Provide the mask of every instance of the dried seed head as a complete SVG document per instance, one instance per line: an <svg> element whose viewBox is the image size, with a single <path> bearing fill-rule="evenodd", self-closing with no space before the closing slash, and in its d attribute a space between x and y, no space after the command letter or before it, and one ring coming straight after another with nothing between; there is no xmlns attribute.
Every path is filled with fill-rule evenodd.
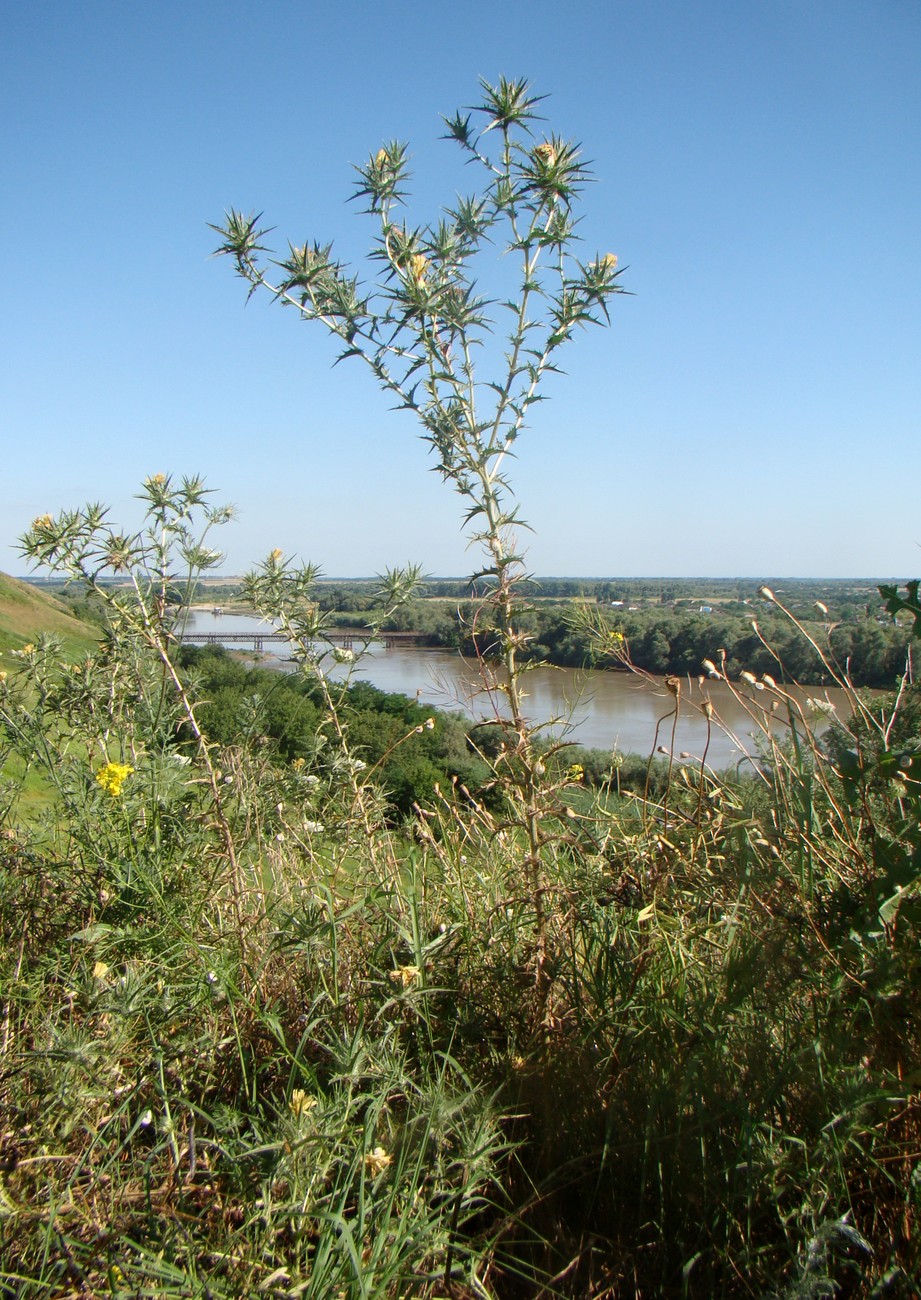
<svg viewBox="0 0 921 1300"><path fill-rule="evenodd" d="M758 594L764 599L772 603L776 603L776 599L775 595L771 589L765 585L762 585L758 590Z"/></svg>

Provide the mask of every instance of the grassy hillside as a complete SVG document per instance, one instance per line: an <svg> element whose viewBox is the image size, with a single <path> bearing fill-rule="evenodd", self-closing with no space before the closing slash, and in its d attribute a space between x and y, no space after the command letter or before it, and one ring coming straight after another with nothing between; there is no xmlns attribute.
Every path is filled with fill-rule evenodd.
<svg viewBox="0 0 921 1300"><path fill-rule="evenodd" d="M53 633L62 637L67 655L79 654L92 646L98 638L98 631L90 625L76 618L60 600L7 575L0 572L0 653L5 654L33 641L43 632Z"/></svg>

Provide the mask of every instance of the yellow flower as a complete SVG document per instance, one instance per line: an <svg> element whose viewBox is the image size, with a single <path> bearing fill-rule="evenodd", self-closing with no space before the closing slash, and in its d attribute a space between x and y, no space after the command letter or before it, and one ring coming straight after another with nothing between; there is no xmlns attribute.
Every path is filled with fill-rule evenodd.
<svg viewBox="0 0 921 1300"><path fill-rule="evenodd" d="M270 553L268 558L271 565L277 567L281 562L283 558L283 551L279 548L274 548Z"/></svg>
<svg viewBox="0 0 921 1300"><path fill-rule="evenodd" d="M400 984L404 988L411 987L421 976L421 971L419 967L414 965L406 965L399 967L390 973L391 980L396 984Z"/></svg>
<svg viewBox="0 0 921 1300"><path fill-rule="evenodd" d="M308 1113L318 1105L316 1097L307 1093L304 1089L296 1088L292 1092L289 1104L289 1108L293 1115L298 1118Z"/></svg>
<svg viewBox="0 0 921 1300"><path fill-rule="evenodd" d="M425 279L428 266L428 262L425 256L421 254L416 254L410 260L410 269L415 279L420 282Z"/></svg>
<svg viewBox="0 0 921 1300"><path fill-rule="evenodd" d="M104 982L108 974L110 969L108 965L101 961L96 961L93 968L93 978L98 981Z"/></svg>
<svg viewBox="0 0 921 1300"><path fill-rule="evenodd" d="M544 141L536 146L534 150L534 154L544 165L552 165L556 160L556 148L550 141Z"/></svg>
<svg viewBox="0 0 921 1300"><path fill-rule="evenodd" d="M607 253L599 261L599 268L606 271L612 271L616 268L618 261L617 256L611 253Z"/></svg>
<svg viewBox="0 0 921 1300"><path fill-rule="evenodd" d="M576 763L571 765L567 772L567 776L570 781L577 782L581 782L584 777L584 767L580 764Z"/></svg>
<svg viewBox="0 0 921 1300"><path fill-rule="evenodd" d="M47 530L53 526L53 517L47 513L38 517L33 521L32 526L33 530Z"/></svg>
<svg viewBox="0 0 921 1300"><path fill-rule="evenodd" d="M386 149L381 148L376 155L374 161L375 166L380 169L388 162L388 155Z"/></svg>
<svg viewBox="0 0 921 1300"><path fill-rule="evenodd" d="M365 1155L364 1160L365 1167L371 1177L376 1177L385 1171L392 1163L392 1156L387 1153L382 1147L378 1146L372 1151Z"/></svg>
<svg viewBox="0 0 921 1300"><path fill-rule="evenodd" d="M120 795L122 785L127 778L135 770L130 765L110 762L98 771L95 778L102 789L112 797L116 797Z"/></svg>

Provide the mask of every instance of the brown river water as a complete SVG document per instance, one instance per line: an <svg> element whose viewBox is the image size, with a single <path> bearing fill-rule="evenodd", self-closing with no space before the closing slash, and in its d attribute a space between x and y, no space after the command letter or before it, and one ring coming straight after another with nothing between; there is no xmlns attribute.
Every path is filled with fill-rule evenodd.
<svg viewBox="0 0 921 1300"><path fill-rule="evenodd" d="M558 668L542 665L527 672L522 680L530 722L579 745L647 756L661 745L677 757L688 754L718 769L743 764L757 755L757 736L769 727L778 739L786 735L786 706L782 701L773 718L769 710L774 693L712 681L700 686L697 679L682 679L677 720L674 700L663 679L610 670ZM475 664L454 651L403 647L388 649L375 643L353 671L354 680L367 680L383 691L397 692L439 708L460 711L475 719L495 718L497 706L483 690ZM267 629L257 619L240 615L219 615L197 610L190 615L185 630L190 633L235 634ZM797 693L800 701L809 696L834 704L842 719L850 712L842 690L817 688ZM289 656L285 645L267 646L261 663L282 662ZM700 705L709 698L715 714L710 725ZM346 669L329 660L330 675L341 679Z"/></svg>

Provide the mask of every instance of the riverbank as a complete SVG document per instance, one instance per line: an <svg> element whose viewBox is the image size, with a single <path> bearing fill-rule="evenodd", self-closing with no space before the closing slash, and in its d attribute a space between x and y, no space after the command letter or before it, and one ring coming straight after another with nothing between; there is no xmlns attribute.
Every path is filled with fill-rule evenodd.
<svg viewBox="0 0 921 1300"><path fill-rule="evenodd" d="M578 746L647 757L662 746L676 757L687 755L718 770L752 762L766 737L783 738L789 732L783 693L750 685L682 678L678 703L662 676L533 665L524 677L528 714L545 736L559 738ZM357 665L328 661L328 672L336 679L368 680L377 689L403 695L436 708L462 712L474 722L501 716L501 702L485 693L476 661L466 660L456 651L399 647L388 649L373 643ZM187 630L218 637L266 629L253 615L216 614L196 608ZM820 730L848 716L849 706L844 691L836 690L795 690L790 693L796 707L807 709L806 700L817 697L821 707L809 714ZM292 671L285 646L263 654L258 664Z"/></svg>

